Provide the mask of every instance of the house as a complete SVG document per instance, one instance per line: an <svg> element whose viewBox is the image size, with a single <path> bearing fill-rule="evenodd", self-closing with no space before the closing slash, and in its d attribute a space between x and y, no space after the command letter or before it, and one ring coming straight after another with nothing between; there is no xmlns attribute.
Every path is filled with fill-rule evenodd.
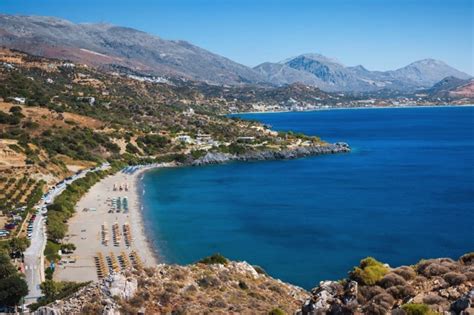
<svg viewBox="0 0 474 315"><path fill-rule="evenodd" d="M93 106L95 102L95 97L77 97L77 100L80 101L89 103L89 105Z"/></svg>
<svg viewBox="0 0 474 315"><path fill-rule="evenodd" d="M26 102L26 98L22 97L10 97L9 99L18 104L24 105Z"/></svg>
<svg viewBox="0 0 474 315"><path fill-rule="evenodd" d="M237 140L239 142L251 142L255 140L255 137L251 136L241 136L243 137L238 137Z"/></svg>
<svg viewBox="0 0 474 315"><path fill-rule="evenodd" d="M190 136L188 135L178 135L176 139L181 142L186 143L192 143L192 140Z"/></svg>
<svg viewBox="0 0 474 315"><path fill-rule="evenodd" d="M188 108L187 110L183 112L184 115L188 117L189 117L193 116L195 112L192 108Z"/></svg>
<svg viewBox="0 0 474 315"><path fill-rule="evenodd" d="M208 134L198 134L196 137L196 142L199 144L209 144L213 140L211 136Z"/></svg>

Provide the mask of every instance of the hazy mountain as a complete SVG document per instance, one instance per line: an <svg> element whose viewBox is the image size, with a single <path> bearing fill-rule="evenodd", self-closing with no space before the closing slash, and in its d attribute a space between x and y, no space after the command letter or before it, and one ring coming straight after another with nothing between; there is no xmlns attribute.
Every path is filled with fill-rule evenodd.
<svg viewBox="0 0 474 315"><path fill-rule="evenodd" d="M441 61L432 59L426 59L414 62L402 68L392 71L387 71L386 73L394 78L406 81L410 81L421 86L428 87L447 77L451 76L460 79L470 79L469 75L454 68Z"/></svg>
<svg viewBox="0 0 474 315"><path fill-rule="evenodd" d="M225 84L260 83L278 85L301 83L319 88L326 91L353 91L357 92L374 91L383 89L405 91L410 91L428 87L448 76L452 76L462 79L468 79L468 75L453 68L440 61L429 59L418 61L400 69L389 71L370 71L362 66L347 67L335 60L318 54L306 54L291 58L278 63L264 63L252 69L215 54L184 41L166 40L134 29L106 24L77 24L61 19L50 17L0 15L0 45L20 50L40 56L65 59L113 70L127 68L138 73L165 76L182 77L214 84Z"/></svg>
<svg viewBox="0 0 474 315"><path fill-rule="evenodd" d="M255 83L263 81L263 77L252 69L210 52L184 41L176 41L166 40L134 29L104 24L75 24L66 20L50 17L0 15L0 45L25 51L37 55L71 60L77 62L99 66L110 65L119 65L129 67L134 70L157 75L175 75L215 83L235 84L240 83Z"/></svg>
<svg viewBox="0 0 474 315"><path fill-rule="evenodd" d="M456 98L469 97L474 97L474 79L464 80L451 76L443 79L435 84L430 88L423 91L433 97L452 97Z"/></svg>
<svg viewBox="0 0 474 315"><path fill-rule="evenodd" d="M300 82L317 86L324 90L335 91L371 91L380 89L407 90L412 90L429 87L448 76L453 76L462 79L468 79L470 76L453 68L442 62L431 59L427 59L415 62L405 67L391 71L370 71L360 65L353 67L347 67L333 59L317 54L305 54L288 59L278 63L265 63L253 68L264 76L267 80L275 84L288 84L296 82Z"/></svg>

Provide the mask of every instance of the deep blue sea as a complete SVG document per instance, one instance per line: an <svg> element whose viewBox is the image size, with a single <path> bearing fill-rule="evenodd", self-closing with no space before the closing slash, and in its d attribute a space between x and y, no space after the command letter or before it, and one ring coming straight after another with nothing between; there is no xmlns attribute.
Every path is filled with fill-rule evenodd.
<svg viewBox="0 0 474 315"><path fill-rule="evenodd" d="M334 110L300 113L248 114L241 117L258 120L272 125L274 129L295 131L318 136L328 141L346 141L354 148L349 154L319 156L294 160L244 163L232 163L224 165L156 170L145 174L142 183L144 190L144 215L148 231L163 259L171 263L189 263L216 252L236 260L244 260L263 267L270 275L307 288L314 287L320 280L344 278L352 266L365 256L373 256L392 265L411 264L422 258L448 256L455 258L474 249L474 107L443 107L437 108Z"/></svg>

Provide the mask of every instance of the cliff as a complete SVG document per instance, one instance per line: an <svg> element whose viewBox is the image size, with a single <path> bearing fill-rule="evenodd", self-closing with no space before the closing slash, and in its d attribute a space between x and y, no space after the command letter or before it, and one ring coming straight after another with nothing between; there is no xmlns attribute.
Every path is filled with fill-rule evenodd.
<svg viewBox="0 0 474 315"><path fill-rule="evenodd" d="M310 292L270 277L260 268L252 266L245 262L211 261L185 266L160 264L154 268L148 268L144 270L131 270L121 274L116 274L99 282L90 284L68 298L40 308L36 313L42 315L83 314L230 314L372 314L474 314L474 253L463 255L458 261L446 258L423 260L415 265L392 268L371 258L364 259L359 266L354 268L347 279L336 281L323 281Z"/></svg>

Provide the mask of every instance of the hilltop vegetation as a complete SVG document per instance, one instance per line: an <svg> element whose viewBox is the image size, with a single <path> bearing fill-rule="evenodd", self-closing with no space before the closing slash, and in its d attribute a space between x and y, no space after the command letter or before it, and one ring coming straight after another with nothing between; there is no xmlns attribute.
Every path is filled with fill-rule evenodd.
<svg viewBox="0 0 474 315"><path fill-rule="evenodd" d="M136 80L116 73L102 72L96 69L55 60L41 58L3 49L0 53L0 97L9 102L26 103L22 106L9 103L0 103L0 141L9 143L9 150L20 159L24 159L24 166L34 173L51 174L57 178L64 177L72 171L107 160L119 160L135 164L141 159L159 158L165 155L183 160L182 156L194 152L213 151L240 152L265 149L273 146L274 150L298 143L304 138L290 134L277 134L258 123L220 116L216 108L221 105L216 100L221 99L221 95L208 96L214 92L208 90L207 95L200 92L192 85L167 84ZM307 143L321 143L318 138L306 138ZM238 143L241 137L253 140L248 143ZM185 134L185 140L179 140Z"/></svg>

